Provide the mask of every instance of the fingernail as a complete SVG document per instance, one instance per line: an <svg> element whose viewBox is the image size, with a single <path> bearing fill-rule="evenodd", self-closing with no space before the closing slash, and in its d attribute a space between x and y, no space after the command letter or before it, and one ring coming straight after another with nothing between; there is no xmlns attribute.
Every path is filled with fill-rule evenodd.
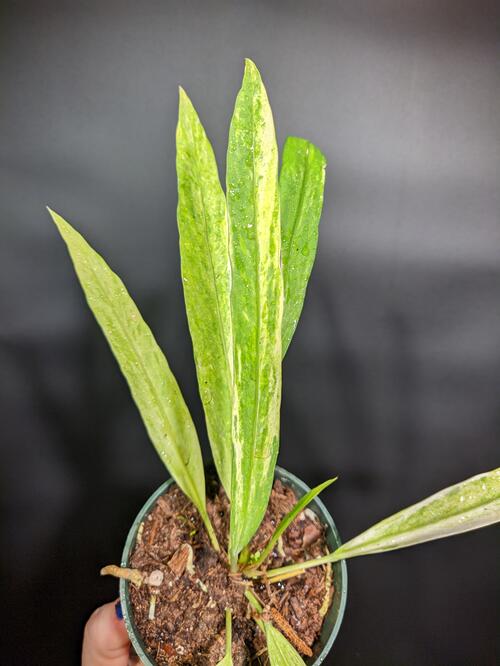
<svg viewBox="0 0 500 666"><path fill-rule="evenodd" d="M115 612L118 619L119 620L123 620L123 613L121 603L120 601L117 601L115 605Z"/></svg>

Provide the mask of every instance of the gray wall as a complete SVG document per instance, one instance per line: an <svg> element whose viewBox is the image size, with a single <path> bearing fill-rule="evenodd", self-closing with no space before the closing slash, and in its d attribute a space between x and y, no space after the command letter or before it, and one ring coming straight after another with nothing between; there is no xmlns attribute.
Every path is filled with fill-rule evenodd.
<svg viewBox="0 0 500 666"><path fill-rule="evenodd" d="M330 162L318 257L301 323L285 364L281 463L312 485L335 473L341 480L324 495L344 537L349 537L379 518L446 485L499 464L500 410L499 29L498 3L399 0L328 2L85 1L65 2L3 0L0 11L1 146L0 151L0 396L2 559L8 603L2 604L3 664L76 664L82 623L92 607L115 596L115 585L96 576L101 564L117 560L128 524L147 495L165 478L100 332L86 309L66 253L43 207L48 203L78 226L123 277L163 346L205 438L182 299L175 214L174 137L178 83L182 83L197 106L223 168L227 129L245 55L257 61L269 88L280 144L289 133L305 136L320 145ZM497 638L498 532L487 531L350 564L349 608L330 663L340 665L492 665L500 662Z"/></svg>

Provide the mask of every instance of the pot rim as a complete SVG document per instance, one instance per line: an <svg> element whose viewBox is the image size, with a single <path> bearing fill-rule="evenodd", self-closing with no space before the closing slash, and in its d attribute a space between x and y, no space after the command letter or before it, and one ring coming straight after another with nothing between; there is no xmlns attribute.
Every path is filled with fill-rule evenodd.
<svg viewBox="0 0 500 666"><path fill-rule="evenodd" d="M120 598L125 625L134 650L145 666L157 666L147 652L143 641L133 619L129 590L129 582L120 578L119 586ZM335 622L321 651L314 659L314 661L306 660L312 666L320 666L329 653L339 632L345 610L347 599L347 568L345 560L334 564L340 571L341 583L340 590L335 586L335 594L340 594L337 616ZM130 529L126 540L121 559L121 567L127 567L129 562L129 556L135 543L139 526L150 512L159 497L164 494L175 482L169 477L147 500L135 518ZM338 547L341 543L340 536L331 515L322 501L317 496L309 506L316 509L322 522L327 525L330 538L334 540ZM310 489L301 479L283 468L276 466L275 471L275 477L285 482L290 482L296 489L298 488L305 495ZM325 623L332 610L332 605L324 619Z"/></svg>

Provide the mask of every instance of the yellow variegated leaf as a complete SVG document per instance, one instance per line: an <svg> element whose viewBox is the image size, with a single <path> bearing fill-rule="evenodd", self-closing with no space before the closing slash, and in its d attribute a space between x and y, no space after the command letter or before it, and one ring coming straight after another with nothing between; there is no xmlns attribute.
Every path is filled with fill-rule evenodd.
<svg viewBox="0 0 500 666"><path fill-rule="evenodd" d="M484 473L442 490L420 502L405 509L382 521L340 547L336 552L337 559L370 554L401 548L474 530L500 521L500 468Z"/></svg>
<svg viewBox="0 0 500 666"><path fill-rule="evenodd" d="M284 308L282 330L282 352L284 357L294 333L302 310L307 286L316 255L318 236L318 228L322 209L325 178L326 159L319 149L308 141L295 137L288 137L284 146L281 171L279 181L280 191L282 251L282 265L284 285Z"/></svg>
<svg viewBox="0 0 500 666"><path fill-rule="evenodd" d="M323 557L267 571L267 576L273 580L297 571L349 558L394 550L470 531L500 522L500 468L477 475L443 490L383 520L356 537L341 546L332 553Z"/></svg>
<svg viewBox="0 0 500 666"><path fill-rule="evenodd" d="M177 145L178 208L177 213L180 238L181 267L186 308L193 347L200 392L206 418L207 428L215 464L222 484L230 496L232 450L231 431L232 346L230 300L231 277L230 273L228 229L225 198L219 179L214 153L191 101L181 87L179 103L179 118L176 135Z"/></svg>
<svg viewBox="0 0 500 666"><path fill-rule="evenodd" d="M283 290L280 260L280 229L277 169L278 163L276 139L272 115L265 89L256 66L247 59L241 90L237 98L230 129L227 162L227 198L230 227L230 251L232 274L231 307L233 343L233 416L232 423L233 457L229 554L232 568L236 567L239 552L247 545L263 518L269 499L278 449L281 390L281 327L283 304Z"/></svg>
<svg viewBox="0 0 500 666"><path fill-rule="evenodd" d="M194 425L177 383L163 354L120 278L112 271L101 256L95 252L80 234L59 215L48 209L67 247L88 303L100 326L126 379L151 440L163 462L179 486L197 508L211 537L214 547L218 548L217 541L208 517L206 507L204 470L200 447Z"/></svg>

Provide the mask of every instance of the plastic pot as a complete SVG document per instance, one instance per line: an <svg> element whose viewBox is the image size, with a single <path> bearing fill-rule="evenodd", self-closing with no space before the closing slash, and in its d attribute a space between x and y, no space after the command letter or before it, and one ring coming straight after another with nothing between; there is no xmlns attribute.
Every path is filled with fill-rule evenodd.
<svg viewBox="0 0 500 666"><path fill-rule="evenodd" d="M343 560L333 565L335 591L332 605L324 621L321 633L313 648L314 652L313 657L306 659L306 665L317 666L323 662L330 651L338 633L342 622L347 596L347 567ZM157 666L151 658L146 651L144 643L134 623L129 592L129 583L121 578L120 583L120 598L126 627L133 647L145 666ZM134 546L139 526L147 517L159 497L175 482L170 478L152 494L137 516L129 532L122 555L121 565L125 567L129 566L129 558ZM326 539L331 552L342 544L334 522L326 508L319 498L315 498L308 506L318 515L322 524L326 526ZM275 478L280 480L283 484L293 489L299 499L310 490L306 484L289 472L277 466L275 473Z"/></svg>

